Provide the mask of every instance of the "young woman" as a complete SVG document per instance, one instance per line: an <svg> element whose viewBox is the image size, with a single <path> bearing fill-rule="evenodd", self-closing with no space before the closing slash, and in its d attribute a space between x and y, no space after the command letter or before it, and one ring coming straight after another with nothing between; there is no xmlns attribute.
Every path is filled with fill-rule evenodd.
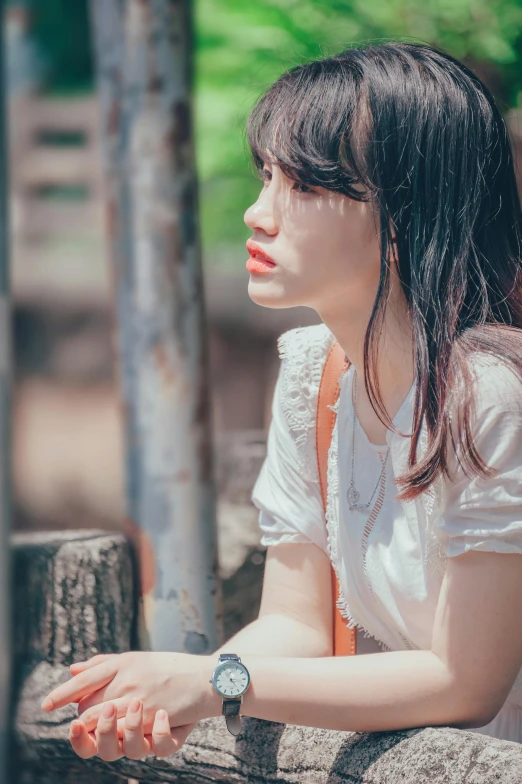
<svg viewBox="0 0 522 784"><path fill-rule="evenodd" d="M473 73L448 55L429 47L402 42L344 50L338 55L292 68L274 83L255 106L247 123L247 138L264 187L244 217L251 231L249 297L261 306L276 308L304 305L314 309L323 323L286 332L279 340L281 366L274 395L267 457L252 493L267 554L260 616L210 657L145 652L99 657L73 667L74 678L51 693L47 709L78 699L82 720L72 746L84 757L97 752L106 759L143 754L155 744L151 732L156 715L157 749L178 749L199 718L221 714L221 700L208 682L218 653L233 650L247 666L252 681L242 700L241 714L270 720L351 731L372 731L446 724L522 743L522 223L511 152L504 122L489 92ZM336 340L351 363L342 376L328 464L328 498L325 523L315 453L317 391L326 355ZM338 604L349 626L358 630L358 656L332 656L330 563L340 583ZM132 696L141 702L143 713L126 713ZM100 716L103 706L115 705L112 718Z"/></svg>

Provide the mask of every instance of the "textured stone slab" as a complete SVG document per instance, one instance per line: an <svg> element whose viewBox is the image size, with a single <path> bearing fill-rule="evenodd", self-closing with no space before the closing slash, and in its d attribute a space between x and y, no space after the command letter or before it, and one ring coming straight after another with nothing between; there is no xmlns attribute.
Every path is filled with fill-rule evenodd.
<svg viewBox="0 0 522 784"><path fill-rule="evenodd" d="M205 784L212 781L230 784L403 784L519 784L522 780L522 745L452 728L430 728L378 733L351 733L275 723L243 716L243 730L237 738L228 733L222 716L199 722L178 754L167 759L151 757L138 761L123 759L109 764L97 758L82 761L73 751L68 739L68 726L77 713L74 704L49 714L40 710L41 699L59 683L70 678L68 663L100 652L130 650L134 608L133 561L128 541L120 534L91 531L57 532L15 535L13 539L16 592L17 693L14 730L18 784L111 784L131 778L143 783ZM245 548L238 550L239 567L224 583L230 628L243 623L257 601L262 569L258 548L250 549L245 541Z"/></svg>
<svg viewBox="0 0 522 784"><path fill-rule="evenodd" d="M69 723L75 715L75 706L69 705L48 715L39 709L40 701L51 688L70 677L67 668L42 662L25 678L16 715L16 735L23 760L35 769L45 770L47 775L56 774L56 782L77 782L91 770L93 784L97 776L111 774L144 782L179 782L185 784L206 784L212 781L233 784L400 784L519 784L522 780L522 748L518 744L456 729L436 727L395 732L369 733L351 733L284 724L243 717L243 730L237 738L229 734L221 717L199 722L179 752L168 758L149 757L139 761L124 759L108 763L96 757L85 761L75 756L67 736Z"/></svg>

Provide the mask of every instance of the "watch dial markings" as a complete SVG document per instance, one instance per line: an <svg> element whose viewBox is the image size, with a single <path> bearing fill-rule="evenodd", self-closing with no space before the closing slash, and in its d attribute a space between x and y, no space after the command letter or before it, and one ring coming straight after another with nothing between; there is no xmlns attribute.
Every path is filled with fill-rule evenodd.
<svg viewBox="0 0 522 784"><path fill-rule="evenodd" d="M248 676L244 669L240 666L230 666L221 670L217 676L216 681L216 685L223 696L227 696L231 697L238 696L243 693L246 689L249 681Z"/></svg>

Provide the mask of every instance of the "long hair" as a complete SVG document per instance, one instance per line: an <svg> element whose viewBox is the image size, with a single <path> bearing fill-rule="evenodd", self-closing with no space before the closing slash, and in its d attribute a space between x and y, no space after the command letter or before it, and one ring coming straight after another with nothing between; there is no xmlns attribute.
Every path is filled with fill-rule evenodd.
<svg viewBox="0 0 522 784"><path fill-rule="evenodd" d="M448 445L462 446L466 475L490 476L492 471L475 449L470 426L471 380L468 356L476 350L507 361L522 381L522 277L522 216L509 137L504 120L488 89L471 70L449 55L425 44L391 42L348 49L336 55L296 66L281 75L257 101L246 123L246 139L258 173L266 160L266 149L291 180L330 189L357 201L372 201L379 216L381 243L379 285L364 340L364 379L373 408L382 423L396 431L381 398L375 366L390 284L389 257L393 254L413 327L416 391L407 471L395 480L401 488L400 500L413 500L428 488L441 473L449 477ZM428 448L418 463L416 452L424 417L428 435ZM458 411L456 441L450 411Z"/></svg>

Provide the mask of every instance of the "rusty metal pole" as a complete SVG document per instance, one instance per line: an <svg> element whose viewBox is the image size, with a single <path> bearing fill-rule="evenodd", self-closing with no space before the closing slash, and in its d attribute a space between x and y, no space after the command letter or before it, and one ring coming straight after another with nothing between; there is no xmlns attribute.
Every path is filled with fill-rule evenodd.
<svg viewBox="0 0 522 784"><path fill-rule="evenodd" d="M9 782L9 764L8 755L12 693L11 684L12 675L11 624L11 562L9 545L11 525L11 377L11 341L9 287L9 263L7 191L7 142L6 138L7 120L7 91L5 81L5 59L3 25L3 2L0 0L0 220L0 448L1 452L0 461L0 781Z"/></svg>
<svg viewBox="0 0 522 784"><path fill-rule="evenodd" d="M109 242L117 322L116 333L126 438L127 531L135 543L139 557L141 587L139 648L146 650L166 650L208 655L223 643L221 584L219 580L209 381L203 283L198 225L198 198L192 120L192 24L190 0L91 0L101 113Z"/></svg>

